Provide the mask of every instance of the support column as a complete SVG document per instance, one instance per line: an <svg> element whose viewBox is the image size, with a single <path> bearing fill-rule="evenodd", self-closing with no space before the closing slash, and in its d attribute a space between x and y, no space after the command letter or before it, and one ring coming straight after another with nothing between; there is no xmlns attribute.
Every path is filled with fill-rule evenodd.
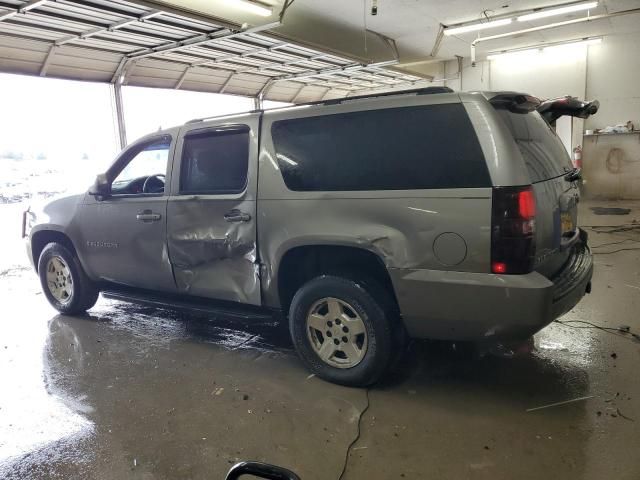
<svg viewBox="0 0 640 480"><path fill-rule="evenodd" d="M272 86L274 82L274 79L269 79L261 88L254 98L254 110L263 110L264 103L263 102L265 96L268 91Z"/></svg>
<svg viewBox="0 0 640 480"><path fill-rule="evenodd" d="M122 87L121 83L118 78L112 85L112 92L114 101L117 125L118 129L118 136L120 148L121 150L124 149L127 144L124 113L123 106L122 91Z"/></svg>

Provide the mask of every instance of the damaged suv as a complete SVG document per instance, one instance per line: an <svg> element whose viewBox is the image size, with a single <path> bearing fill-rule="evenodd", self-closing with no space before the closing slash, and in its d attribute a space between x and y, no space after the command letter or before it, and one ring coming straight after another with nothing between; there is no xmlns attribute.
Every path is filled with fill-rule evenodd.
<svg viewBox="0 0 640 480"><path fill-rule="evenodd" d="M577 227L578 177L562 144L538 111L538 99L518 93L455 93L443 87L364 97L358 97L194 121L144 137L126 148L85 194L54 200L40 212L27 211L23 222L27 248L49 302L62 313L77 314L94 306L99 294L124 300L214 310L242 319L282 313L288 320L294 346L308 368L324 379L347 385L368 385L380 378L409 337L465 341L513 340L527 338L575 306L590 288L593 266L586 233Z"/></svg>

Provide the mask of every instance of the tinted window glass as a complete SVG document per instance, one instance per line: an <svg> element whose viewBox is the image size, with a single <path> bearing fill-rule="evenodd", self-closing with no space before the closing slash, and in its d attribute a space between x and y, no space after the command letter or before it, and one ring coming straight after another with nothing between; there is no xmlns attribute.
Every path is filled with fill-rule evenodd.
<svg viewBox="0 0 640 480"><path fill-rule="evenodd" d="M522 154L533 183L564 175L572 167L570 159L561 141L553 130L543 118L536 112L525 114L514 113L501 109L497 109L500 115L512 134Z"/></svg>
<svg viewBox="0 0 640 480"><path fill-rule="evenodd" d="M185 137L183 149L180 189L181 193L238 193L245 189L247 178L249 147L249 131L248 127L243 126L231 129L210 129L192 132Z"/></svg>
<svg viewBox="0 0 640 480"><path fill-rule="evenodd" d="M277 159L288 189L300 191L395 190L491 186L489 176L478 140L463 106L459 104L447 104L356 112L279 121L273 124L272 133Z"/></svg>

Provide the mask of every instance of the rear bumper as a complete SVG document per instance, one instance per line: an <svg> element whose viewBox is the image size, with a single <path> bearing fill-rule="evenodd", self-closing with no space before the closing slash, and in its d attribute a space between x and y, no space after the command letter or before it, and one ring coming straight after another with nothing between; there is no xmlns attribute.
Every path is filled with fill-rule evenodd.
<svg viewBox="0 0 640 480"><path fill-rule="evenodd" d="M572 309L590 289L593 267L591 252L585 244L581 243L574 247L574 251L561 271L555 278L549 279L536 272L523 275L498 275L477 273L395 269L390 272L406 328L412 337L464 341L514 340L528 337L543 328L555 319Z"/></svg>

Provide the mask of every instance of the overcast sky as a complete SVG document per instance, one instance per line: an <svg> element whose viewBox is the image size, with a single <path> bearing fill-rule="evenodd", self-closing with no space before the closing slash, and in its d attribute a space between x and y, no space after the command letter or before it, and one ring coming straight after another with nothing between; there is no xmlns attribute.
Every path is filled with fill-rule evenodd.
<svg viewBox="0 0 640 480"><path fill-rule="evenodd" d="M93 161L107 165L117 152L117 136L109 87L107 84L83 82L4 74L0 74L0 86L2 106L0 112L0 154L7 151L23 152L28 155L46 154L48 158L78 157L86 152ZM134 87L123 87L124 105L128 142L132 141L150 132L177 125L194 118L251 110L254 102L248 98L206 93Z"/></svg>

